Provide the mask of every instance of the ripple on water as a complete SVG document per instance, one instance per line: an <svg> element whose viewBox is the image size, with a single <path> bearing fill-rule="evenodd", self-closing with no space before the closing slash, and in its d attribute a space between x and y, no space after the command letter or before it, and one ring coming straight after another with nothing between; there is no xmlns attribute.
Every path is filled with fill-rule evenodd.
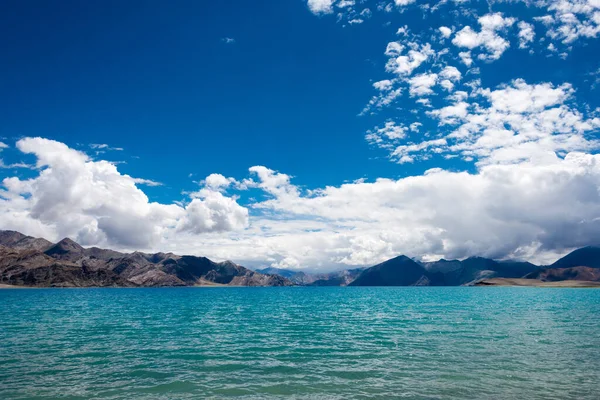
<svg viewBox="0 0 600 400"><path fill-rule="evenodd" d="M598 399L600 385L597 375L600 368L600 291L576 289L496 288L247 288L199 289L164 289L0 290L0 399L52 398L153 399L221 398L236 397L251 399L288 397L298 399L424 399Z"/></svg>

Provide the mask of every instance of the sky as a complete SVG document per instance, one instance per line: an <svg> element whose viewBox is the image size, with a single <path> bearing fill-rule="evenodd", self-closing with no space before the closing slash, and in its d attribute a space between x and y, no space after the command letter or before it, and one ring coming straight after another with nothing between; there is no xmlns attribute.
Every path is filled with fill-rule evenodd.
<svg viewBox="0 0 600 400"><path fill-rule="evenodd" d="M401 254L425 261L480 256L548 263L576 247L600 244L600 0L456 1L283 0L210 2L184 1L24 2L8 0L0 14L0 180L0 227L55 241L67 236L86 246L200 255L250 266L325 271L371 265Z"/></svg>

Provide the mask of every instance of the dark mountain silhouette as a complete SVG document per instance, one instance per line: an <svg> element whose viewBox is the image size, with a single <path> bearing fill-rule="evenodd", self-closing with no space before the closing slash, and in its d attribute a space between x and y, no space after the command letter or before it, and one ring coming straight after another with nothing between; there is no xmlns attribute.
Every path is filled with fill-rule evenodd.
<svg viewBox="0 0 600 400"><path fill-rule="evenodd" d="M40 239L32 238L13 231L0 231L0 283L16 285L47 287L133 286L184 286L207 285L264 286L288 286L294 284L287 279L278 275L267 275L255 272L229 261L217 263L204 257L180 256L170 253L147 254L139 252L127 254L95 247L86 249L67 237L56 244Z"/></svg>
<svg viewBox="0 0 600 400"><path fill-rule="evenodd" d="M520 278L527 274L540 270L540 267L528 262L510 261L497 261L480 257L471 257L462 261L456 260L441 260L434 262L422 263L428 273L431 284L435 286L453 286L464 285L472 283L482 279L488 279L496 277L511 278Z"/></svg>
<svg viewBox="0 0 600 400"><path fill-rule="evenodd" d="M409 258L402 255L367 269L360 274L349 286L402 286L425 285L429 285L430 283L426 269L421 265Z"/></svg>
<svg viewBox="0 0 600 400"><path fill-rule="evenodd" d="M600 247L588 246L575 250L558 260L549 267L551 268L562 268L581 267L600 268Z"/></svg>

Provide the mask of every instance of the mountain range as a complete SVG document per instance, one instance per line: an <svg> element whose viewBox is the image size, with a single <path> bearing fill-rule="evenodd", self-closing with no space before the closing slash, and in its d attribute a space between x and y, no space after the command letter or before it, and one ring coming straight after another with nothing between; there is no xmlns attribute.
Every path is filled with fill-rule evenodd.
<svg viewBox="0 0 600 400"><path fill-rule="evenodd" d="M85 248L70 239L66 238L54 244L44 239L33 238L14 231L0 231L0 283L13 285L47 287L89 287L98 286L137 287L224 285L235 286L292 286L292 282L282 276L261 274L229 261L217 263L204 257L186 256L179 256L172 253L162 253L148 254L139 252L125 253L93 247Z"/></svg>
<svg viewBox="0 0 600 400"><path fill-rule="evenodd" d="M403 255L388 260L369 268L362 268L335 272L330 274L310 274L303 272L272 268L266 268L258 271L264 273L274 273L286 277L296 284L312 286L453 286L474 285L484 281L497 278L510 279L518 279L523 278L531 281L548 282L577 281L600 282L600 247L586 247L574 251L549 266L539 266L529 262L517 261L498 261L481 257L471 257L464 260L447 260L443 259L433 262L418 262Z"/></svg>
<svg viewBox="0 0 600 400"><path fill-rule="evenodd" d="M14 231L0 231L0 284L40 287L91 287L102 286L129 287L199 286L434 286L450 286L471 285L494 278L517 279L521 278L545 282L555 282L571 280L600 282L600 247L585 247L574 251L549 266L538 266L528 262L514 261L500 261L479 257L473 257L462 260L441 260L433 262L418 262L403 255L391 259L369 268L357 268L328 273L310 273L269 267L253 271L230 261L214 262L204 257L158 253L149 254L140 252L126 253L94 247L85 248L69 238L53 243L45 239L30 237Z"/></svg>

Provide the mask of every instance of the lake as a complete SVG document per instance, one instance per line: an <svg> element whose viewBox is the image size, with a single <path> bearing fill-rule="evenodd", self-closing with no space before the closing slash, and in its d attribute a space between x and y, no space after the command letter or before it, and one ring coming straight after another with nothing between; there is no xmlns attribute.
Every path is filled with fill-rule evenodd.
<svg viewBox="0 0 600 400"><path fill-rule="evenodd" d="M301 399L598 399L600 392L600 290L491 287L405 287L387 288L347 287L325 288L292 287L278 288L49 289L0 290L0 399L64 398L73 399L165 399L228 398L271 399L283 397Z"/></svg>

